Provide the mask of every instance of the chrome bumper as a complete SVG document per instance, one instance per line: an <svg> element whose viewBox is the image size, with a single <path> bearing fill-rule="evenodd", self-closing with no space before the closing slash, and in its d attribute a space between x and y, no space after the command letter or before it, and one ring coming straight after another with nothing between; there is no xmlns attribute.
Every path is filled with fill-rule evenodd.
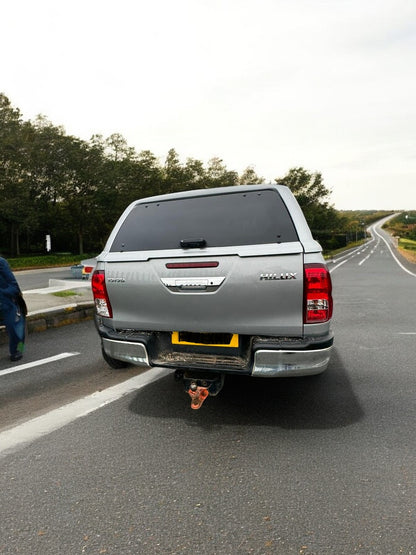
<svg viewBox="0 0 416 555"><path fill-rule="evenodd" d="M133 365L149 367L150 366L147 352L145 345L141 343L114 340L103 338L102 341L102 345L105 352L109 357L126 362Z"/></svg>
<svg viewBox="0 0 416 555"><path fill-rule="evenodd" d="M297 377L317 374L321 373L327 368L332 350L332 346L323 349L307 350L259 350L254 353L254 363L251 375L255 377ZM102 338L103 349L108 356L117 360L121 360L133 365L146 367L150 366L146 347L143 343L137 342L120 341L106 338Z"/></svg>
<svg viewBox="0 0 416 555"><path fill-rule="evenodd" d="M255 377L296 377L319 374L326 370L329 362L332 349L332 346L323 349L313 350L259 350L255 352L253 369L251 375Z"/></svg>

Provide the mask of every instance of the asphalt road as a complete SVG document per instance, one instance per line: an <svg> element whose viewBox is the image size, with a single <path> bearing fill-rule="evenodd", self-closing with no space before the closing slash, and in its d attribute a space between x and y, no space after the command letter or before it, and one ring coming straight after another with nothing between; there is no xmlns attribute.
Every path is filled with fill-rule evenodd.
<svg viewBox="0 0 416 555"><path fill-rule="evenodd" d="M34 430L23 426L24 415L16 413L0 433L1 553L46 554L231 554L416 554L416 320L415 303L416 271L398 265L385 242L376 234L366 247L351 252L330 264L334 283L336 348L327 372L319 377L275 380L229 379L218 397L208 399L200 411L191 411L187 396L169 374L158 376L157 370L121 375L107 369L102 362L92 322L31 336L25 363L64 353L80 353L11 374L1 375L10 366L2 350L0 371L2 417L27 403L26 420L45 412L51 416L35 428L39 437L26 444ZM99 386L115 394L108 402L89 394ZM10 440L21 438L12 449L1 451L7 433ZM32 389L43 394L43 399L33 406ZM76 405L80 396L88 396L88 408ZM103 386L110 374L112 387ZM118 388L131 383L122 394ZM65 413L67 424L58 423Z"/></svg>
<svg viewBox="0 0 416 555"><path fill-rule="evenodd" d="M49 280L54 279L67 280L74 279L70 267L62 267L62 268L23 270L14 272L16 278L22 291L30 290L47 287L49 286Z"/></svg>

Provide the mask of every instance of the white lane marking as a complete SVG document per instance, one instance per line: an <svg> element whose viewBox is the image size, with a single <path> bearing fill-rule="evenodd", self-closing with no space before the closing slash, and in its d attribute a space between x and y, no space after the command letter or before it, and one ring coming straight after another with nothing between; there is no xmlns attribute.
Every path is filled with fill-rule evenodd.
<svg viewBox="0 0 416 555"><path fill-rule="evenodd" d="M402 335L416 335L416 332L400 332L397 334Z"/></svg>
<svg viewBox="0 0 416 555"><path fill-rule="evenodd" d="M373 229L374 232L379 238L383 240L390 252L390 253L399 266L407 273L416 278L416 274L407 269L399 260L394 253L389 244L387 240L376 230L375 225ZM382 224L385 221L383 220Z"/></svg>
<svg viewBox="0 0 416 555"><path fill-rule="evenodd" d="M161 368L153 368L120 384L113 386L102 391L98 391L90 395L58 408L15 427L4 431L0 433L0 455L4 456L17 448L29 443L60 428L109 404L128 394L138 390L151 383L165 376L173 371Z"/></svg>
<svg viewBox="0 0 416 555"><path fill-rule="evenodd" d="M335 270L350 260L348 259L347 259L343 261L338 264L334 267L330 268L330 273L334 272Z"/></svg>
<svg viewBox="0 0 416 555"><path fill-rule="evenodd" d="M358 263L359 266L361 266L364 262L370 258L371 254L373 254L374 251L371 251L365 258Z"/></svg>
<svg viewBox="0 0 416 555"><path fill-rule="evenodd" d="M331 273L354 257L361 254L375 241L374 237L372 237L372 239L366 243L364 247L362 245L358 247L346 254L342 256L337 258L337 260L333 260L334 264L338 261L340 262L334 266L335 267L330 268L330 273Z"/></svg>
<svg viewBox="0 0 416 555"><path fill-rule="evenodd" d="M377 241L374 247L366 257L358 263L358 266L360 266L366 262L376 251L379 246L380 242L380 239L377 239ZM372 230L373 229L370 229L370 233Z"/></svg>
<svg viewBox="0 0 416 555"><path fill-rule="evenodd" d="M0 371L0 376L10 374L45 364L56 361L73 356L79 355L79 352L65 352L54 356L34 361L28 363L22 364L5 369Z"/></svg>

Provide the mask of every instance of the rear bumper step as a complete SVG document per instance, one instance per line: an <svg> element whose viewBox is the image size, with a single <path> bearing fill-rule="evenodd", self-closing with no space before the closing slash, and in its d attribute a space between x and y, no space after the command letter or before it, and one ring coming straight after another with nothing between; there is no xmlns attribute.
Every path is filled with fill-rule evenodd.
<svg viewBox="0 0 416 555"><path fill-rule="evenodd" d="M189 353L169 353L169 356L160 357L150 362L147 346L145 342L136 341L118 340L102 337L102 343L104 351L109 357L142 367L157 366L165 366L173 369L180 368L192 368L196 370L205 370L210 369L216 372L250 374L256 377L294 377L318 374L324 371L328 365L332 349L332 341L323 343L324 348L317 348L301 350L287 349L255 349L252 365L238 357L230 357L214 355L205 355Z"/></svg>

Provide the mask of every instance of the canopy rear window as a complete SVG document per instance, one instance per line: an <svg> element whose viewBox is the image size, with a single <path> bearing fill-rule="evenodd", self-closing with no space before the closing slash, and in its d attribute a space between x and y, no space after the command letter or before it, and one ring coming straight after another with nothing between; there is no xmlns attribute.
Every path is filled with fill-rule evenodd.
<svg viewBox="0 0 416 555"><path fill-rule="evenodd" d="M253 191L208 195L137 204L129 214L121 226L111 247L111 252L141 251L175 249L181 248L181 241L203 240L206 247L218 247L289 242L299 241L296 230L286 207L278 192L274 190L261 189Z"/></svg>

